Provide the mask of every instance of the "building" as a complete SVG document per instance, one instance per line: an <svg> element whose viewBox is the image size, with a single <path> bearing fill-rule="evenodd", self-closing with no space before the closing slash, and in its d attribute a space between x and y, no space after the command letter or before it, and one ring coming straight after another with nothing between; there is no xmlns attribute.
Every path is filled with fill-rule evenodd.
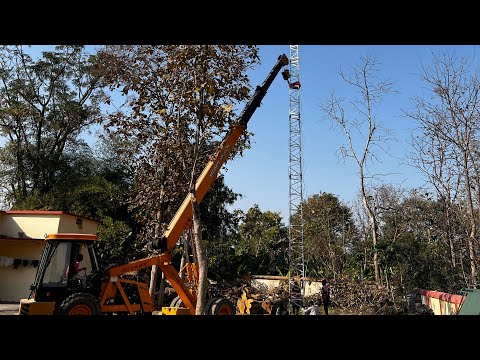
<svg viewBox="0 0 480 360"><path fill-rule="evenodd" d="M45 235L53 233L75 233L96 234L99 222L91 219L60 211L20 210L12 210L8 211L0 211L0 302L17 302L22 298L28 297L30 293L29 287L33 283L43 247Z"/></svg>
<svg viewBox="0 0 480 360"><path fill-rule="evenodd" d="M287 283L289 278L286 276L259 275L258 275L252 275L252 285L261 290L266 291L271 291L279 287L283 284ZM317 278L306 277L304 280L304 297L319 296L321 292L322 284L321 285L322 278Z"/></svg>

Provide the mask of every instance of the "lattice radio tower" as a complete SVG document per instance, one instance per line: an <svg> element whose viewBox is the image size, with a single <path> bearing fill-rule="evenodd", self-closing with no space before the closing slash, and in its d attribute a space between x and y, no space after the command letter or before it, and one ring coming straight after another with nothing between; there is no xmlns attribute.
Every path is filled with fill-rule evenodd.
<svg viewBox="0 0 480 360"><path fill-rule="evenodd" d="M292 311L304 306L304 301L305 289L304 282L305 272L304 249L304 229L302 203L303 203L302 179L302 156L300 110L300 90L301 86L300 79L299 45L290 45L290 62L289 97L290 104L289 113L289 180L290 184L289 197L289 277L289 299ZM297 284L301 289L296 288Z"/></svg>

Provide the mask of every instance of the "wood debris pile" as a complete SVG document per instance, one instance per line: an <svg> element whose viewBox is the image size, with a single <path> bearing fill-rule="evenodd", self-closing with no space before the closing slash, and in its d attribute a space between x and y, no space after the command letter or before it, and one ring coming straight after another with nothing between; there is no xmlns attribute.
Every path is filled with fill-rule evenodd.
<svg viewBox="0 0 480 360"><path fill-rule="evenodd" d="M331 299L331 308L348 309L348 313L361 314L393 315L401 313L401 309L392 302L391 296L386 288L377 284L373 281L353 281L349 279L336 279L330 281ZM279 286L273 289L260 289L253 286L251 278L247 277L238 280L233 284L211 284L212 295L226 297L239 307L240 313L259 314L272 314L281 303L286 308L288 304L288 283L286 280L281 282ZM314 294L305 297L305 305L311 300L321 305L321 298L320 294ZM247 303L248 299L254 300Z"/></svg>
<svg viewBox="0 0 480 360"><path fill-rule="evenodd" d="M278 306L282 304L286 307L288 303L288 287L286 283L274 289L259 289L252 285L252 278L248 276L237 280L233 283L222 283L210 284L209 288L212 296L216 296L228 298L232 303L237 305L238 313L247 314L268 315L275 311Z"/></svg>
<svg viewBox="0 0 480 360"><path fill-rule="evenodd" d="M353 281L349 279L336 279L330 281L331 302L331 306L334 307L352 309L358 309L364 314L373 314L382 313L380 314L394 313L397 311L393 303L387 288L380 285L373 281Z"/></svg>
<svg viewBox="0 0 480 360"><path fill-rule="evenodd" d="M354 281L344 278L329 281L331 297L330 307L342 310L346 310L346 313L361 315L364 314L387 315L397 315L403 313L402 306L393 302L390 294L386 287L380 285L372 281ZM275 289L268 291L254 288L244 279L242 287L238 288L235 300L242 296L241 288L245 288L247 297L254 299L253 308L256 302L263 304L263 308L265 308L265 303L269 304L270 308L267 312L269 313L282 303L285 308L288 304L288 282L284 281ZM320 293L305 296L305 304L312 300L320 306L322 302Z"/></svg>
<svg viewBox="0 0 480 360"><path fill-rule="evenodd" d="M394 303L388 289L372 281L355 281L345 278L329 280L331 299L331 308L335 309L334 313L340 314L363 315L392 315L407 314L402 304ZM228 299L237 306L237 312L241 314L264 315L275 314L277 308L281 306L286 310L289 302L289 295L288 280L281 280L280 285L274 288L256 287L252 277L247 276L232 282L219 283L210 282L209 287L209 297L223 297ZM321 297L318 293L305 296L305 307L311 299L321 307ZM421 314L421 310L412 313Z"/></svg>

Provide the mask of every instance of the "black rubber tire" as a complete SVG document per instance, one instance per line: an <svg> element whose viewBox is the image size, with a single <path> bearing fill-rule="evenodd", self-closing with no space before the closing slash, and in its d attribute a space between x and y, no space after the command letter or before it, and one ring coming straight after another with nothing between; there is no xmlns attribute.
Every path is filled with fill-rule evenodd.
<svg viewBox="0 0 480 360"><path fill-rule="evenodd" d="M208 315L235 315L236 313L236 308L233 303L229 300L225 298L216 298L212 303L212 304L209 310Z"/></svg>
<svg viewBox="0 0 480 360"><path fill-rule="evenodd" d="M57 312L58 315L100 315L101 313L99 302L97 298L93 295L88 293L75 293L70 295L61 303Z"/></svg>
<svg viewBox="0 0 480 360"><path fill-rule="evenodd" d="M218 297L215 297L208 299L205 305L205 314L207 315L211 315L211 308L214 302L219 299Z"/></svg>

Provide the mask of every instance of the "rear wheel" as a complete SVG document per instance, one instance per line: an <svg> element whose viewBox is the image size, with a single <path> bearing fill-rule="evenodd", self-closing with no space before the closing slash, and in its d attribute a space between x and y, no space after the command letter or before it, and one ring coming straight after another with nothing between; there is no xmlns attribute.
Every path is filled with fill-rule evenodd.
<svg viewBox="0 0 480 360"><path fill-rule="evenodd" d="M214 302L220 298L213 297L208 300L207 301L205 305L205 314L207 315L211 315L211 309L213 302Z"/></svg>
<svg viewBox="0 0 480 360"><path fill-rule="evenodd" d="M211 305L210 303L208 307L206 305L206 314L209 315L235 315L236 313L236 308L233 303L229 300L225 298L212 298L212 300Z"/></svg>
<svg viewBox="0 0 480 360"><path fill-rule="evenodd" d="M85 293L74 293L66 298L60 305L58 311L58 315L97 315L101 314L100 307L99 303L97 298L91 294Z"/></svg>

